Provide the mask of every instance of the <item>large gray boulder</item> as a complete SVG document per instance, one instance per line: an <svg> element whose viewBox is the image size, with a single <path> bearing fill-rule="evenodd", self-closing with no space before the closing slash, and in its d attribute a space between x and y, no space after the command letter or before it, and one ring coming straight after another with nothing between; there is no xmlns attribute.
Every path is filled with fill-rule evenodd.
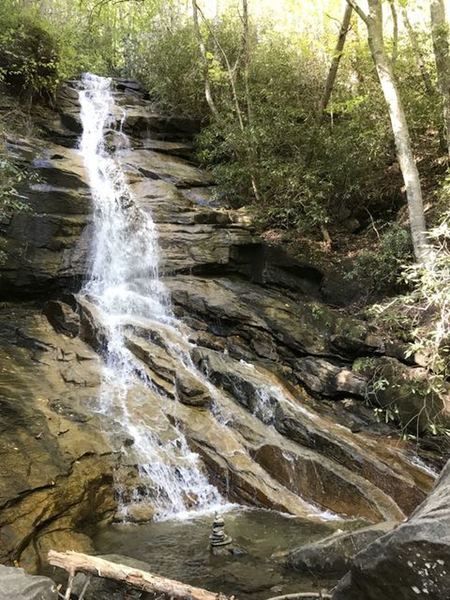
<svg viewBox="0 0 450 600"><path fill-rule="evenodd" d="M58 596L56 585L52 580L46 577L36 576L32 576L28 574L21 568L7 567L0 565L0 600L57 600Z"/></svg>
<svg viewBox="0 0 450 600"><path fill-rule="evenodd" d="M290 552L286 559L286 566L300 572L307 573L314 573L328 575L343 575L351 566L351 561L355 555L377 539L392 530L398 524L391 521L386 521L381 523L348 532L337 532L319 541L304 545Z"/></svg>
<svg viewBox="0 0 450 600"><path fill-rule="evenodd" d="M333 600L410 600L416 598L431 600L444 600L450 598L450 460L443 471L433 491L406 522L393 531L375 541L356 556L348 573L340 582L333 595Z"/></svg>

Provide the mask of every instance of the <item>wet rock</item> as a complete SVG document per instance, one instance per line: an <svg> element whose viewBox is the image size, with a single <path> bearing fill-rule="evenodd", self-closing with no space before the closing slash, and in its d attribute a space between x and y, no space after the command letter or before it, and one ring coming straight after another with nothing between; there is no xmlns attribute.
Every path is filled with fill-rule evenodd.
<svg viewBox="0 0 450 600"><path fill-rule="evenodd" d="M199 132L200 127L200 123L196 120L180 116L163 115L158 111L152 110L147 103L138 103L133 106L127 106L127 118L124 125L124 130L128 133L143 138L160 136L164 139L175 140L190 138Z"/></svg>
<svg viewBox="0 0 450 600"><path fill-rule="evenodd" d="M143 503L136 503L138 504L133 504L127 507L126 520L132 523L144 523L152 520L155 514L155 509L151 504Z"/></svg>
<svg viewBox="0 0 450 600"><path fill-rule="evenodd" d="M383 522L378 524L349 532L338 532L317 542L301 546L290 553L286 559L286 566L300 572L327 575L344 575L350 567L351 561L355 555L377 539L397 526L397 522Z"/></svg>
<svg viewBox="0 0 450 600"><path fill-rule="evenodd" d="M192 144L187 142L172 142L163 140L149 139L143 139L141 147L147 149L175 156L179 156L185 158L191 158L194 152L194 148Z"/></svg>
<svg viewBox="0 0 450 600"><path fill-rule="evenodd" d="M371 544L354 558L349 572L341 581L333 595L333 600L380 600L410 600L414 598L426 598L430 600L441 600L448 597L450 586L450 461L444 469L434 489L428 497L406 522L390 533L383 536Z"/></svg>
<svg viewBox="0 0 450 600"><path fill-rule="evenodd" d="M74 337L79 334L80 324L80 319L78 314L66 303L56 300L48 301L44 308L44 313L51 324L57 332L62 333L70 337Z"/></svg>
<svg viewBox="0 0 450 600"><path fill-rule="evenodd" d="M207 406L210 402L210 395L206 387L199 382L198 378L196 378L188 372L177 372L176 381L176 389L178 398L182 403L193 406Z"/></svg>
<svg viewBox="0 0 450 600"><path fill-rule="evenodd" d="M0 232L8 262L0 268L0 282L3 295L18 296L16 294L34 296L50 289L55 290L65 285L69 286L85 273L88 244L88 238L85 233L90 207L84 169L77 151L49 142L44 150L39 140L31 140L31 152L25 152L17 160L38 176L38 183L27 179L20 188L21 201L31 209L13 215L10 221Z"/></svg>
<svg viewBox="0 0 450 600"><path fill-rule="evenodd" d="M57 600L58 596L56 585L52 580L46 577L36 576L32 576L26 573L22 568L8 567L0 565L0 600Z"/></svg>
<svg viewBox="0 0 450 600"><path fill-rule="evenodd" d="M392 499L369 481L336 463L312 452L302 450L286 449L282 450L276 446L268 444L264 444L253 453L254 459L269 473L284 486L316 505L338 514L358 517L373 522L377 522L385 519L402 520L402 512Z"/></svg>
<svg viewBox="0 0 450 600"><path fill-rule="evenodd" d="M94 554L95 550L91 540L87 535L77 532L73 530L73 524L69 518L64 519L60 519L53 530L50 526L42 535L37 536L36 547L36 551L41 559L41 568L46 565L46 558L50 550L54 550L62 552L69 550L89 554ZM26 560L26 554L21 560Z"/></svg>
<svg viewBox="0 0 450 600"><path fill-rule="evenodd" d="M82 361L88 373L100 369L99 359L78 339L57 334L39 310L11 305L0 314L0 350L3 376L0 385L0 421L2 466L0 476L0 562L9 563L17 561L28 570L35 571L39 569L49 546L58 543L61 549L70 547L87 548L78 529L87 518L93 521L111 518L116 508L112 484L112 476L116 461L98 420L92 413L90 407L92 395L98 396L98 389L88 387L67 376L67 369L79 365L77 356L91 358Z"/></svg>
<svg viewBox="0 0 450 600"><path fill-rule="evenodd" d="M148 150L133 149L135 150L125 150L121 152L121 158L126 167L133 173L137 172L146 177L153 179L158 178L173 183L178 187L192 187L206 185L210 185L212 182L211 176L180 158Z"/></svg>
<svg viewBox="0 0 450 600"><path fill-rule="evenodd" d="M260 365L250 365L233 359L229 356L204 348L195 348L192 354L193 360L215 385L226 391L240 404L266 424L272 424L279 433L321 456L322 463L317 466L314 455L281 459L278 450L272 447L259 448L253 456L269 473L295 492L338 513L357 514L370 520L391 519L402 519L402 511L409 512L425 497L421 486L427 487L428 483L416 481L407 473L402 473L396 464L398 457L397 452L377 452L376 442L367 444L363 437L359 439L343 428L328 419L322 418L307 408L310 400L306 392L290 391L283 386L277 376L264 370ZM368 490L355 475L363 474L375 487ZM389 497L395 499L397 506L389 501ZM335 467L323 460L334 461ZM284 456L291 456L285 449ZM341 471L344 466L347 470Z"/></svg>

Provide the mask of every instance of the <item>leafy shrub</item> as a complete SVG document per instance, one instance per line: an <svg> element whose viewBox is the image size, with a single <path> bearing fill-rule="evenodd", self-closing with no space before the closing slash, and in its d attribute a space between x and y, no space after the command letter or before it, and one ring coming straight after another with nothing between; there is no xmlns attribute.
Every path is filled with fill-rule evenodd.
<svg viewBox="0 0 450 600"><path fill-rule="evenodd" d="M409 303L414 303L421 315L413 332L414 340L409 351L411 355L418 353L422 356L422 361L429 371L429 382L437 391L441 390L445 381L450 375L450 214L446 212L439 226L431 230L430 237L434 244L434 254L425 266L413 265L406 270L405 277L410 285L414 287L409 299Z"/></svg>
<svg viewBox="0 0 450 600"><path fill-rule="evenodd" d="M402 274L406 264L412 261L412 246L409 231L393 223L381 236L378 245L374 250L363 250L355 261L352 270L346 275L348 279L365 281L368 288L366 293L370 294L389 291L393 292L398 291L401 286Z"/></svg>
<svg viewBox="0 0 450 600"><path fill-rule="evenodd" d="M59 55L56 41L49 31L45 23L33 15L22 14L6 3L0 10L0 77L5 83L33 96L51 95L55 90L58 80L58 72Z"/></svg>
<svg viewBox="0 0 450 600"><path fill-rule="evenodd" d="M207 111L203 90L201 65L199 60L198 49L192 25L185 22L174 28L158 27L148 32L144 31L134 38L128 40L125 49L125 73L130 76L138 78L147 88L162 110L181 112L185 115L200 118L204 117Z"/></svg>

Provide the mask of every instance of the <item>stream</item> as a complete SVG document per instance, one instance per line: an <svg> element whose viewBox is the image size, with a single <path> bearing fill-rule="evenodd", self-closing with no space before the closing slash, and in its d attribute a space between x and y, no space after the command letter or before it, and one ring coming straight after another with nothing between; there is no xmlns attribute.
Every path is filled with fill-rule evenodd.
<svg viewBox="0 0 450 600"><path fill-rule="evenodd" d="M102 554L118 553L148 563L148 569L164 576L214 591L220 591L226 594L261 600L281 594L329 588L332 582L283 568L280 554L300 544L315 541L330 533L330 527L325 524L316 523L284 515L275 511L235 508L224 514L226 532L233 537L233 544L243 550L243 554L235 556L214 556L210 553L208 539L213 519L206 516L180 520L169 520L138 525L117 524L97 531L94 537L95 548Z"/></svg>

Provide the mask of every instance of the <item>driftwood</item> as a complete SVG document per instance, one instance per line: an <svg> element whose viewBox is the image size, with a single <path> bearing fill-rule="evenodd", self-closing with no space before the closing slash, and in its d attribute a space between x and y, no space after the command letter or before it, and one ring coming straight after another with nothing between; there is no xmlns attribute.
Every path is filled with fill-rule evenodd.
<svg viewBox="0 0 450 600"><path fill-rule="evenodd" d="M316 599L321 600L328 600L332 598L332 596L325 592L303 592L301 593L295 593L287 594L270 598L267 600L298 600L302 599L307 600L312 600Z"/></svg>
<svg viewBox="0 0 450 600"><path fill-rule="evenodd" d="M179 600L231 600L224 595L215 593L152 574L142 570L109 561L96 557L72 551L60 552L50 550L48 554L48 561L50 565L64 569L69 573L69 582L65 597L67 600L70 598L71 586L75 573L80 572L114 580L139 590L152 593L163 594L171 598Z"/></svg>

